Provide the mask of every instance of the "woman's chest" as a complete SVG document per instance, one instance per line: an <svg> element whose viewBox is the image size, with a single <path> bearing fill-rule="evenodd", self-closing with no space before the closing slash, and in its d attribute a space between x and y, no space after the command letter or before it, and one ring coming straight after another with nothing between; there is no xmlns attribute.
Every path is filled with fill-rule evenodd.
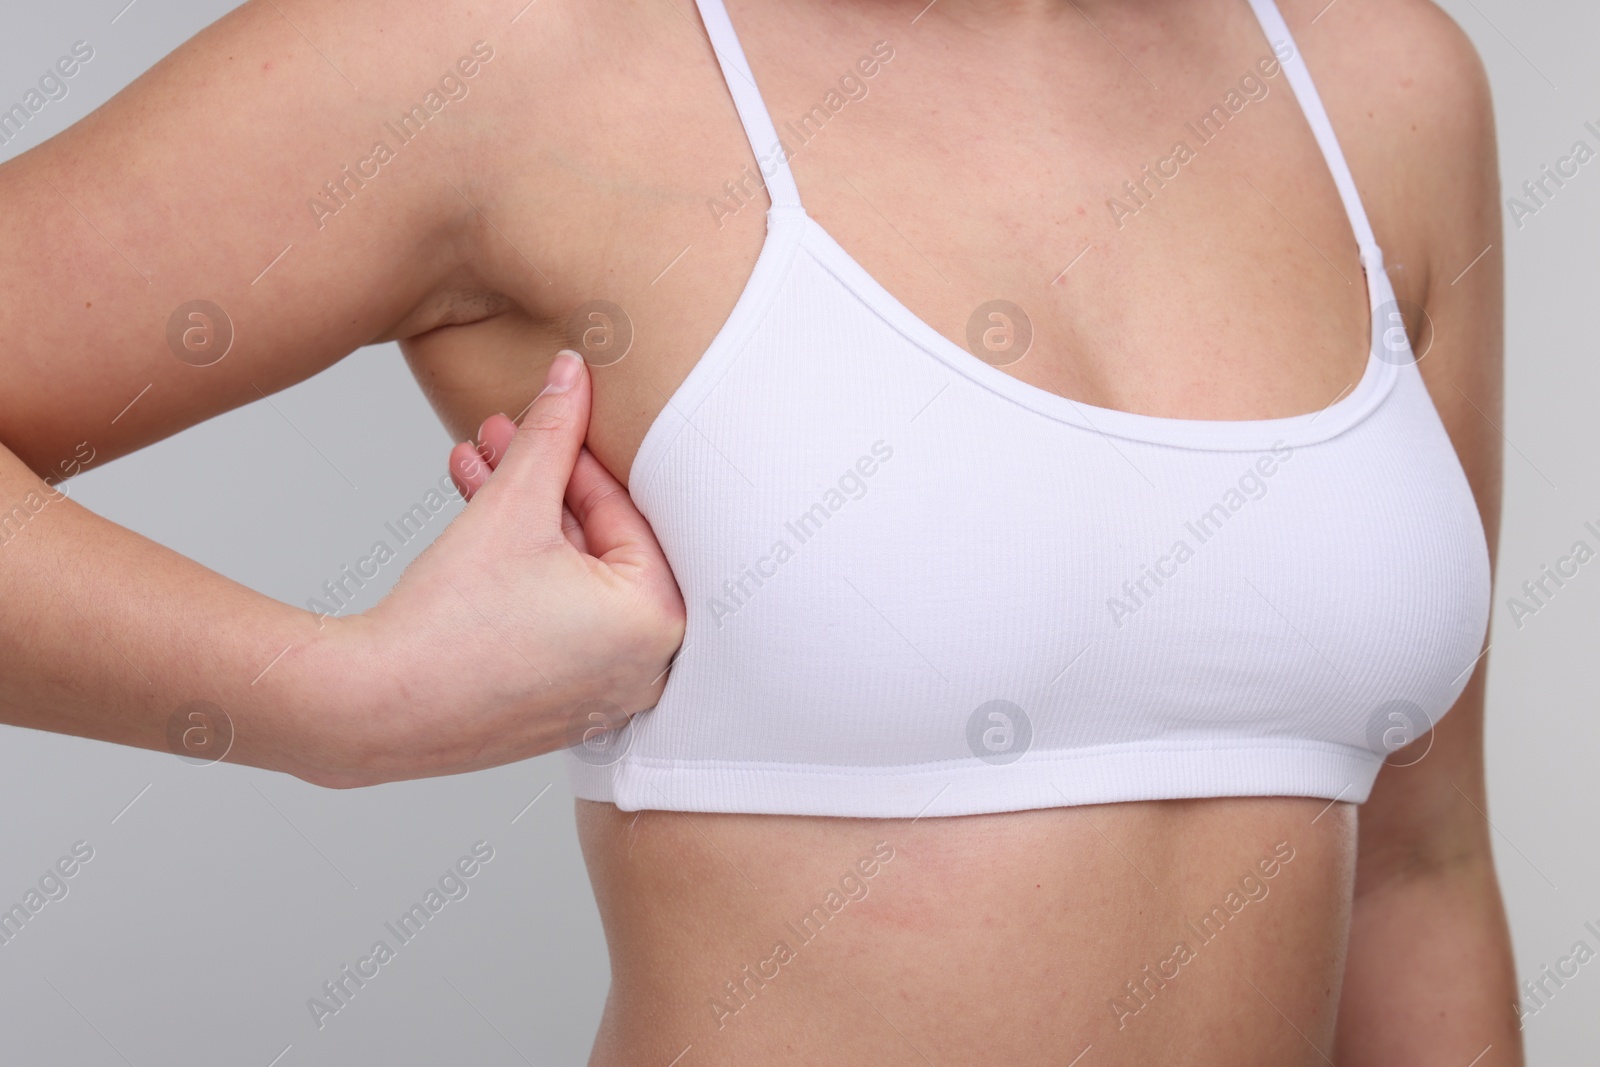
<svg viewBox="0 0 1600 1067"><path fill-rule="evenodd" d="M1003 71L985 45L914 36L897 24L849 23L783 48L783 30L758 11L733 13L809 214L895 299L939 335L1032 386L1100 407L1175 418L1268 418L1318 410L1360 377L1368 350L1367 308L1349 222L1269 43L1240 3L1197 59L1170 28L1140 60L1161 76L1161 91L1076 30L1052 40L1064 72L1051 83L1022 63ZM482 158L483 212L473 225L475 284L509 298L517 312L410 341L407 352L451 425L468 431L493 410L514 414L536 393L549 357L563 345L585 352L597 374L590 447L618 476L626 476L640 442L745 296L767 238L764 180L709 46L682 17L662 23L656 47L611 76L571 87L571 98L492 123L501 146Z"/></svg>

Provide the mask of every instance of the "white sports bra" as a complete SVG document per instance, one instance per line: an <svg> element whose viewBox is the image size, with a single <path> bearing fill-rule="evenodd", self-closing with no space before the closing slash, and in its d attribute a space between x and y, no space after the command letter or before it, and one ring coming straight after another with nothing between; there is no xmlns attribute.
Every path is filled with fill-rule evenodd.
<svg viewBox="0 0 1600 1067"><path fill-rule="evenodd" d="M954 815L1105 802L1242 795L1294 795L1364 802L1386 754L1429 728L1459 697L1483 646L1490 606L1489 561L1481 519L1462 469L1414 361L1370 225L1311 79L1272 0L1250 0L1267 38L1290 55L1281 65L1319 142L1358 240L1374 322L1374 343L1360 383L1321 412L1257 421L1169 419L1094 407L1023 383L944 337L891 296L808 215L721 0L696 0L772 199L764 248L730 318L648 431L631 469L631 495L656 532L689 607L686 636L659 704L565 752L575 795L624 808L874 817Z"/></svg>

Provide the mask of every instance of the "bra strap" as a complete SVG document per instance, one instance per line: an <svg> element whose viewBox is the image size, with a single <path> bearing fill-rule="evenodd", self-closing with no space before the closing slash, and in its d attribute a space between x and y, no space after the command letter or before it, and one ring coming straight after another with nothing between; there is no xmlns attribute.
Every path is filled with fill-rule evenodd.
<svg viewBox="0 0 1600 1067"><path fill-rule="evenodd" d="M801 200L787 158L788 148L780 139L749 68L747 61L722 0L696 0L701 17L760 170L773 206L801 207Z"/></svg>
<svg viewBox="0 0 1600 1067"><path fill-rule="evenodd" d="M1370 274L1382 272L1381 253L1346 160L1302 55L1274 0L1250 0L1251 6L1286 75L1303 113L1316 139L1333 178L1358 244L1363 264ZM1287 59L1281 58L1281 49L1286 45L1291 54Z"/></svg>

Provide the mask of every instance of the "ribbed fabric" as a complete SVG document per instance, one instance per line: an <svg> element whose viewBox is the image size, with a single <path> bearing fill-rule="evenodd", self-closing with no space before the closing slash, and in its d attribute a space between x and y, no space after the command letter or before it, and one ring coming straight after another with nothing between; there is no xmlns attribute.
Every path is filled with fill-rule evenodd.
<svg viewBox="0 0 1600 1067"><path fill-rule="evenodd" d="M611 739L607 755L567 755L575 794L621 807L873 817L965 814L1114 801L1238 795L1295 795L1364 802L1395 733L1437 722L1463 690L1486 633L1490 594L1487 543L1467 480L1402 336L1386 313L1394 297L1355 188L1297 50L1283 65L1333 172L1362 250L1377 339L1361 382L1325 410L1283 419L1223 421L1158 418L1084 405L1021 382L949 341L890 296L805 212L721 0L698 0L703 18L774 198L765 246L732 315L648 432L631 471L631 495L656 532L688 603L688 633L661 700ZM1270 40L1289 38L1270 0L1251 0Z"/></svg>

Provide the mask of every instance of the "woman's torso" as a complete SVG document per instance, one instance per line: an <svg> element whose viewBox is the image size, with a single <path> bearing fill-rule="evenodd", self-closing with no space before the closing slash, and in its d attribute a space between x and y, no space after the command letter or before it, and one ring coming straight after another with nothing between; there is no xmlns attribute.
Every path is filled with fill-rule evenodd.
<svg viewBox="0 0 1600 1067"><path fill-rule="evenodd" d="M1069 1062L1091 1044L1083 1063L1313 1063L1331 1046L1354 860L1354 809L1346 803L1271 797L1121 804L939 819L863 820L624 811L580 801L580 830L612 951L613 987L595 1059L603 1063L680 1062ZM999 293L1029 292L1033 350L1005 371L1041 388L1098 406L1173 418L1260 419L1318 411L1359 379L1368 357L1367 307L1352 233L1323 160L1281 76L1187 167L1129 218L1106 206L1147 163L1168 156L1186 121L1237 86L1272 51L1243 0L1102 6L1000 16L945 3L916 19L920 5L779 8L734 2L730 11L769 107L779 122L809 110L880 40L895 54L793 159L806 208L889 291L947 338L963 344L970 310ZM537 391L550 352L568 343L572 310L597 299L623 309L633 337L626 359L596 369L590 449L623 478L646 431L735 304L763 242L766 201L758 190L736 211L726 188L752 164L742 129L690 4L555 5L530 8L495 46L507 62L477 86L471 156L454 162L480 217L452 315L511 303L509 312L408 340L407 357L458 437L493 410L516 414ZM1405 225L1408 205L1379 181L1384 163L1364 142L1353 42L1305 35L1311 12L1286 4L1380 235L1398 294L1420 304L1424 251Z"/></svg>

